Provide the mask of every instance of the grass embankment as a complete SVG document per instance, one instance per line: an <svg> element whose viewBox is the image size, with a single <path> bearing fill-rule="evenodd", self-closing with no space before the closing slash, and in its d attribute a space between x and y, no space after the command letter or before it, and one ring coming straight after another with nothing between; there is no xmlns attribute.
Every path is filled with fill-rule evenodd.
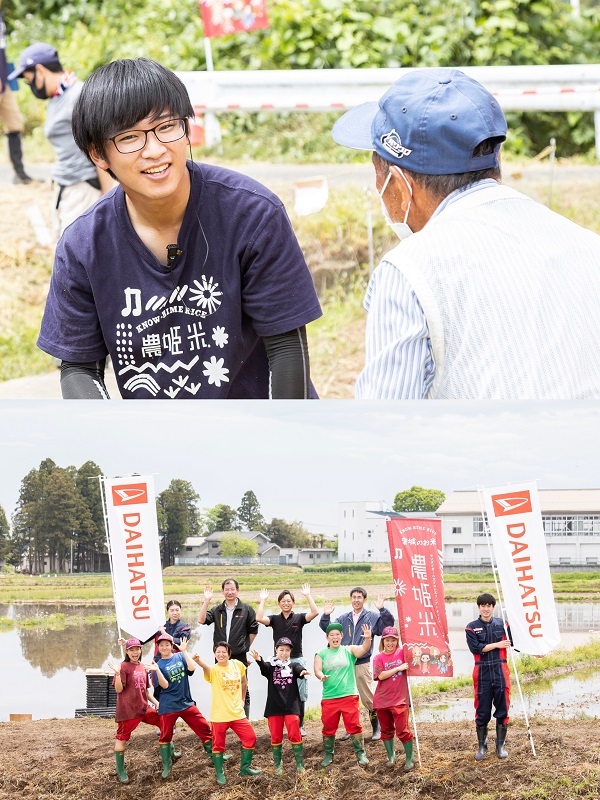
<svg viewBox="0 0 600 800"><path fill-rule="evenodd" d="M306 572L299 568L276 565L167 567L163 573L164 592L166 597L176 597L186 604L200 604L205 584L211 584L216 597L220 595L220 586L225 575L231 574L239 581L241 593L248 602L258 604L260 590L265 587L271 590L270 603L275 601L276 594L285 586L297 591L304 582L310 582L317 603L328 599L337 604L347 602L349 587L356 585L364 586L371 596L381 591L391 598L393 582L390 564L370 564L370 571L329 572L325 570ZM19 602L57 603L64 602L99 604L112 602L112 587L109 574L58 574L30 576L4 573L0 575L0 603ZM560 602L598 602L600 598L600 572L556 573L552 575L555 598ZM468 602L493 585L493 573L445 573L444 578L446 600L450 602Z"/></svg>

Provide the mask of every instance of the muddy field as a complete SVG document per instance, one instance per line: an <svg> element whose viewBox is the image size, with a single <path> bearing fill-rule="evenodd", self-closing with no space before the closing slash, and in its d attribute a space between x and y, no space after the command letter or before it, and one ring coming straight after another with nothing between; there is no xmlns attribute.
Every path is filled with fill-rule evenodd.
<svg viewBox="0 0 600 800"><path fill-rule="evenodd" d="M531 725L537 755L534 759L527 734L520 720L510 726L507 739L508 759L499 762L492 750L483 762L475 762L476 736L471 724L425 723L418 725L422 764L409 774L402 773L403 754L393 768L388 767L382 742L366 743L369 767L358 767L349 743L337 742L334 765L324 771L319 766L322 754L319 722L308 722L305 743L306 772L298 778L288 743L284 744L284 776L274 775L268 732L263 721L256 724L258 739L253 766L263 769L262 775L252 778L239 777L239 742L232 735L227 746L233 757L226 765L227 786L217 787L212 766L189 729L178 729L176 738L183 754L169 778L163 782L156 736L153 730L137 728L126 754L130 785L121 786L114 773L113 739L115 723L111 720L87 718L72 720L49 720L0 724L0 799L20 797L38 800L98 800L124 796L131 800L167 800L210 800L350 800L371 795L378 800L409 800L414 797L441 800L518 800L525 797L552 800L596 799L600 794L600 726L598 720L533 719Z"/></svg>

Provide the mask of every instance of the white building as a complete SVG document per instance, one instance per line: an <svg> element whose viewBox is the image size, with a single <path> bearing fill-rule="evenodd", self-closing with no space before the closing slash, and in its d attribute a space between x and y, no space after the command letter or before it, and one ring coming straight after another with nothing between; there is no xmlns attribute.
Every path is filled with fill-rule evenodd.
<svg viewBox="0 0 600 800"><path fill-rule="evenodd" d="M386 523L386 519L395 518L431 518L437 516L432 513L420 513L400 514L389 510L389 505L381 501L356 501L339 503L338 534L338 562L358 562L362 563L390 561Z"/></svg>
<svg viewBox="0 0 600 800"><path fill-rule="evenodd" d="M549 560L552 567L595 567L600 564L600 489L579 489L549 490L539 489L539 496ZM476 491L456 491L449 496L437 510L437 515L442 518L442 531L444 563L446 567L470 567L491 565L488 541L485 535L480 498Z"/></svg>

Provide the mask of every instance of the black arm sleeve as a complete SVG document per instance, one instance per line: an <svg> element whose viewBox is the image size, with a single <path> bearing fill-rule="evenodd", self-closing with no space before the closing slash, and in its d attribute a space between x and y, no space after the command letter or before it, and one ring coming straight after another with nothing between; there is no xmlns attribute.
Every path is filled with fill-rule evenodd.
<svg viewBox="0 0 600 800"><path fill-rule="evenodd" d="M99 361L84 363L62 361L60 369L60 382L63 399L110 399L104 381L105 359Z"/></svg>
<svg viewBox="0 0 600 800"><path fill-rule="evenodd" d="M271 380L271 399L308 399L310 395L310 371L309 358L305 325L286 333L262 338L268 355Z"/></svg>

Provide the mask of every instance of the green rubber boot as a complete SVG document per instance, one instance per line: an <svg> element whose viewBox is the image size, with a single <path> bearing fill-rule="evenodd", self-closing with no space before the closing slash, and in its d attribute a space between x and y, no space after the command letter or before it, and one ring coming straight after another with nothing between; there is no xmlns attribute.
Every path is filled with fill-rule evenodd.
<svg viewBox="0 0 600 800"><path fill-rule="evenodd" d="M253 749L241 748L241 753L240 776L253 776L261 774L261 769L252 769L250 765L252 761L253 755Z"/></svg>
<svg viewBox="0 0 600 800"><path fill-rule="evenodd" d="M213 753L212 748L212 740L206 740L208 741L202 742L202 746L208 755L212 758ZM222 754L223 758L223 762L228 761L232 756L232 754L223 752Z"/></svg>
<svg viewBox="0 0 600 800"><path fill-rule="evenodd" d="M382 740L388 757L387 765L391 766L395 763L394 740L393 739L389 740Z"/></svg>
<svg viewBox="0 0 600 800"><path fill-rule="evenodd" d="M332 763L334 757L335 743L335 736L331 737L325 737L324 735L323 740L324 754L324 758L321 763L321 767L326 767Z"/></svg>
<svg viewBox="0 0 600 800"><path fill-rule="evenodd" d="M172 741L170 744L171 753L171 757L172 761L174 761L178 760L181 756L182 755L181 751L175 749L175 745Z"/></svg>
<svg viewBox="0 0 600 800"><path fill-rule="evenodd" d="M410 771L414 768L413 755L413 740L409 740L411 741L403 742L403 745L406 757L406 760L403 768L404 772Z"/></svg>
<svg viewBox="0 0 600 800"><path fill-rule="evenodd" d="M118 776L121 783L125 784L129 783L129 779L126 772L125 767L125 751L115 751L116 768L116 772Z"/></svg>
<svg viewBox="0 0 600 800"><path fill-rule="evenodd" d="M359 765L368 765L369 763L364 747L364 742L363 733L351 736L352 743Z"/></svg>
<svg viewBox="0 0 600 800"><path fill-rule="evenodd" d="M275 771L277 775L281 775L283 773L282 758L282 744L277 745L272 745L272 749L273 759L275 767Z"/></svg>
<svg viewBox="0 0 600 800"><path fill-rule="evenodd" d="M165 779L169 776L172 768L171 743L164 744L159 744L160 751L163 767L163 771L161 775L162 778Z"/></svg>
<svg viewBox="0 0 600 800"><path fill-rule="evenodd" d="M223 753L212 753L212 758L215 770L217 782L220 785L226 785L226 778L223 767Z"/></svg>
<svg viewBox="0 0 600 800"><path fill-rule="evenodd" d="M303 756L303 744L301 743L291 745L296 764L298 773L303 772L305 768Z"/></svg>

